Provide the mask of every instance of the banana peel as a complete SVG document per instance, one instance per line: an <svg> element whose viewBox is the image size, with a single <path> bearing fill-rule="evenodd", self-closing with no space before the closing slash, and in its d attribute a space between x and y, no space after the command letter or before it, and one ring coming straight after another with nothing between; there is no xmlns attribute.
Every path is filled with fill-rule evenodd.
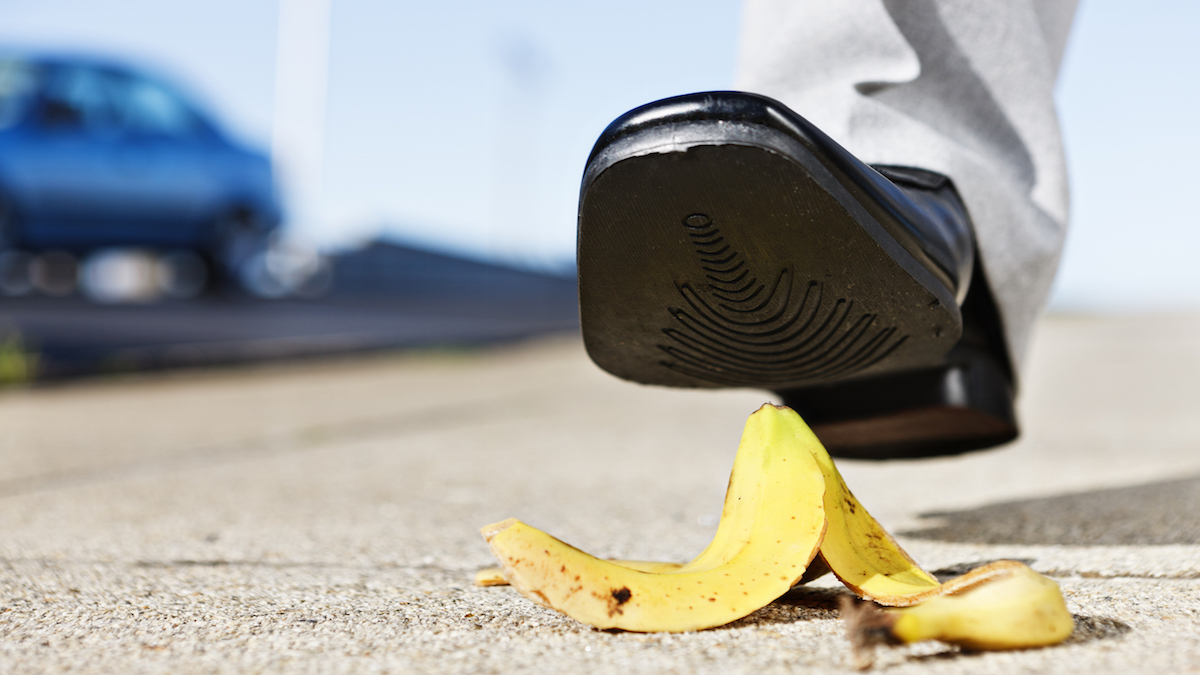
<svg viewBox="0 0 1200 675"><path fill-rule="evenodd" d="M482 531L511 585L530 600L598 628L650 632L679 632L715 627L741 618L772 602L803 577L825 533L823 477L811 451L795 441L792 425L781 415L766 414L750 416L735 460L721 520L711 544L696 558L672 572L645 572L593 557L513 518L485 527Z"/></svg>
<svg viewBox="0 0 1200 675"><path fill-rule="evenodd" d="M476 582L497 585L507 581L528 598L595 627L647 632L693 630L718 626L746 615L780 597L791 585L816 578L829 570L859 597L885 606L921 608L936 599L975 598L970 603L937 603L938 611L946 615L994 602L1018 622L1044 615L1058 617L1037 632L1038 640L1012 631L972 643L982 649L1051 645L1067 638L1073 625L1056 583L1013 561L1000 561L977 568L944 584L922 569L862 506L850 491L826 450L802 419L789 408L767 404L749 418L735 460L722 516L712 543L687 565L599 560L513 518L481 529L502 569L483 570ZM1033 602L1000 600L1018 586L1012 579L1029 579L1038 578L1043 592ZM928 632L906 631L903 627L914 621L923 626L929 619L895 619L902 631L892 639L903 642L922 634L941 639Z"/></svg>
<svg viewBox="0 0 1200 675"><path fill-rule="evenodd" d="M874 659L874 649L878 644L895 646L927 640L935 640L972 650L1000 650L1050 646L1066 640L1074 630L1073 617L1063 602L1061 592L1056 583L1016 561L997 561L987 566L989 579L955 593L931 598L919 605L881 610L871 603L843 602L842 613L846 620L856 665L860 669L869 668Z"/></svg>

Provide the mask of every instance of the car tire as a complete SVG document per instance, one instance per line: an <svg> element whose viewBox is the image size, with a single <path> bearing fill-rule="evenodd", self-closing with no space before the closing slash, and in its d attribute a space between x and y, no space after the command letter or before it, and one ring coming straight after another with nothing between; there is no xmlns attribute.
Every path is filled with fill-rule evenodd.
<svg viewBox="0 0 1200 675"><path fill-rule="evenodd" d="M224 215L215 221L206 255L212 268L211 288L218 293L243 293L248 291L246 281L249 268L269 245L270 234L259 225L256 215L251 212L240 211Z"/></svg>

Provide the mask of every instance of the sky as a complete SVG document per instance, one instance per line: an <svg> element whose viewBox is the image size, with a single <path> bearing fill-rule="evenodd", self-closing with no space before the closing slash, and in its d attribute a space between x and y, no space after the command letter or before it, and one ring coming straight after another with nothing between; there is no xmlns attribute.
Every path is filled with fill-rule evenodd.
<svg viewBox="0 0 1200 675"><path fill-rule="evenodd" d="M332 0L320 178L305 183L283 172L286 193L318 196L292 220L293 233L326 246L348 246L380 234L435 248L541 267L567 266L573 257L579 179L591 145L610 120L636 105L679 93L731 87L736 63L740 4L730 0L486 1ZM1200 156L1200 134L1192 122L1200 105L1200 41L1194 40L1200 5L1191 0L1133 3L1110 0L1083 0L1066 55L1057 94L1072 181L1072 225L1051 304L1060 311L1156 311L1200 308L1200 215L1188 205L1192 159ZM273 126L288 110L276 108L277 0L0 0L0 44L55 48L123 56L173 77L219 115L238 137L265 149L271 144Z"/></svg>

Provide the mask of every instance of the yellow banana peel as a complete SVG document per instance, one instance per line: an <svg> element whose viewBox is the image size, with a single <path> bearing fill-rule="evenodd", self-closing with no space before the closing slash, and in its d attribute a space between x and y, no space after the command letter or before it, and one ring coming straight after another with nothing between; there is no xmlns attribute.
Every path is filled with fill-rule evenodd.
<svg viewBox="0 0 1200 675"><path fill-rule="evenodd" d="M931 598L916 606L880 610L868 603L843 605L843 615L847 620L849 637L855 652L856 666L864 669L872 664L874 646L907 644L927 640L935 640L973 650L1002 650L1049 646L1065 641L1074 631L1073 617L1065 605L1058 585L1020 562L1003 560L987 565L987 579L953 593Z"/></svg>
<svg viewBox="0 0 1200 675"><path fill-rule="evenodd" d="M747 615L778 598L802 577L820 545L825 528L823 478L811 452L796 440L785 415L757 414L748 419L732 472L723 515L711 545L691 562L672 572L644 572L593 557L513 518L484 528L483 533L511 585L528 598L595 627L647 632L676 632L720 626Z"/></svg>
<svg viewBox="0 0 1200 675"><path fill-rule="evenodd" d="M1061 591L1056 583L1016 561L1000 561L995 578L987 583L978 584L960 593L943 595L911 607L887 610L897 616L891 632L904 643L933 639L977 650L1009 649L1051 645L1063 641L1074 631L1073 618L1062 599Z"/></svg>
<svg viewBox="0 0 1200 675"><path fill-rule="evenodd" d="M934 617L947 617L992 603L1004 615L987 624L1000 632L995 636L970 642L972 648L985 649L1052 644L1066 639L1074 626L1056 584L1019 563L1003 561L986 565L943 584L914 562L851 493L824 447L800 417L789 408L766 404L749 418L735 460L722 516L712 543L688 564L599 560L513 518L482 529L502 568L481 571L476 580L481 586L508 583L532 600L593 626L646 632L696 630L728 623L772 602L795 583L808 581L830 570L858 596L889 607L912 607L894 620L897 633L888 640L940 639L967 646L959 634L949 629L930 629ZM947 619L940 626L978 625L966 619L956 623Z"/></svg>

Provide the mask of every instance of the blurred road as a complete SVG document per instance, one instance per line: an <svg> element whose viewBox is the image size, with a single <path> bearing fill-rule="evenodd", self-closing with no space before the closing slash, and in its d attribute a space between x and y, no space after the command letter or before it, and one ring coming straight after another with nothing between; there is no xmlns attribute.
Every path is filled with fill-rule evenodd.
<svg viewBox="0 0 1200 675"><path fill-rule="evenodd" d="M331 290L319 299L260 300L238 295L138 304L104 305L79 298L20 297L0 298L0 336L19 334L26 350L37 355L37 378L43 380L91 374L241 362L384 349L494 342L578 329L575 285L572 279L470 261L396 245L378 244L335 258Z"/></svg>
<svg viewBox="0 0 1200 675"><path fill-rule="evenodd" d="M21 332L27 348L38 354L40 380L104 372L117 372L250 361L393 348L487 343L575 329L578 322L570 290L556 303L537 306L513 300L508 303L441 299L437 302L338 299L313 301L232 299L165 302L146 306L103 306L76 299L6 299L0 302L0 326Z"/></svg>
<svg viewBox="0 0 1200 675"><path fill-rule="evenodd" d="M589 362L577 337L559 336L488 349L388 354L84 381L0 393L0 648L0 673L221 673L225 672L442 673L575 672L623 675L639 673L846 673L851 660L836 607L838 581L826 577L727 627L678 636L599 632L533 604L506 587L476 588L472 573L493 561L477 528L513 515L602 557L687 560L711 539L743 422L767 397L755 391L683 391L633 385L605 375ZM881 653L880 673L1193 673L1200 660L1200 469L1200 315L1125 318L1051 317L1040 325L1020 404L1024 437L1006 448L959 457L878 463L838 462L856 495L925 568L948 574L997 558L1019 558L1060 583L1078 630L1065 646L981 655L928 644Z"/></svg>

